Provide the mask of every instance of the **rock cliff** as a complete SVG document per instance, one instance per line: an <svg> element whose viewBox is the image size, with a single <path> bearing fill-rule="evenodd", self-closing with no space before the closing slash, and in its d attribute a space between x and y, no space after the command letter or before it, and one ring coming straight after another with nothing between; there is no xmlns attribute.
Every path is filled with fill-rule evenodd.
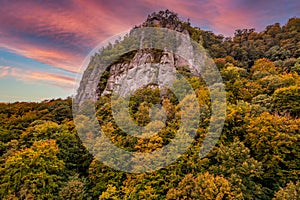
<svg viewBox="0 0 300 200"><path fill-rule="evenodd" d="M174 81L176 70L184 68L193 74L197 74L197 72L192 66L193 61L192 48L186 45L190 41L183 41L177 48L176 52L169 52L165 50L160 50L148 48L131 52L131 56L126 57L118 61L114 61L108 67L99 60L98 61L96 56L91 59L89 66L86 70L81 81L77 96L78 104L86 99L96 101L101 96L110 94L114 91L123 96L130 93L130 92L147 85L166 86ZM134 28L153 27L167 28L187 35L189 34L186 28L187 24L186 22L181 22L175 14L169 11L150 15L146 21L141 25ZM142 35L140 43L142 43L143 37ZM184 59L178 55L183 55ZM186 40L190 40L188 36Z"/></svg>

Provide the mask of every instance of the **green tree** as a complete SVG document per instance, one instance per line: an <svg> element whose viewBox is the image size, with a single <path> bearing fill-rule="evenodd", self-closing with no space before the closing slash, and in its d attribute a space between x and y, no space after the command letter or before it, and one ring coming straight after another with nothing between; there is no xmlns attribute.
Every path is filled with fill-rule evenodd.
<svg viewBox="0 0 300 200"><path fill-rule="evenodd" d="M216 151L216 155L211 159L216 162L211 162L211 167L208 168L213 173L217 175L223 176L232 184L232 188L238 194L242 193L243 199L254 199L259 198L262 194L262 190L261 186L258 182L261 177L263 173L262 164L253 158L251 157L250 150L246 147L245 147L244 143L235 138L233 142L230 145L226 146L222 144L220 146Z"/></svg>
<svg viewBox="0 0 300 200"><path fill-rule="evenodd" d="M110 186L110 184L112 188L114 186L120 188L123 183L126 177L124 172L120 172L106 166L95 159L91 162L89 169L89 180L91 181L92 185L89 192L91 193L94 198L97 198L105 191L113 189L113 188L108 189Z"/></svg>
<svg viewBox="0 0 300 200"><path fill-rule="evenodd" d="M0 184L1 198L3 198L7 195L16 195L17 197L26 199L30 197L33 197L37 199L53 199L58 196L58 192L62 184L62 177L64 166L63 161L57 158L58 151L58 147L54 140L44 141L34 142L33 147L28 148L15 152L12 156L8 157L3 165L0 169L1 180Z"/></svg>
<svg viewBox="0 0 300 200"><path fill-rule="evenodd" d="M107 188L106 191L102 192L103 193L99 196L99 200L116 200L120 199L119 196L118 192L115 186L114 186L110 184L106 186L108 187Z"/></svg>
<svg viewBox="0 0 300 200"><path fill-rule="evenodd" d="M256 60L254 65L253 65L251 69L252 75L252 79L256 80L264 77L270 75L274 75L278 74L277 70L274 63L265 58L260 59Z"/></svg>
<svg viewBox="0 0 300 200"><path fill-rule="evenodd" d="M60 199L65 200L63 199L77 200L81 200L86 199L87 196L85 188L85 180L80 179L78 176L79 175L75 175L71 177L70 176L69 180L65 186L60 189L59 194Z"/></svg>
<svg viewBox="0 0 300 200"><path fill-rule="evenodd" d="M284 188L280 188L280 190L275 193L275 198L274 196L273 200L296 200L300 199L300 183L298 180L295 185L293 182L288 183L286 187Z"/></svg>
<svg viewBox="0 0 300 200"><path fill-rule="evenodd" d="M215 176L206 172L202 174L198 174L195 178L192 174L187 174L184 178L178 185L178 187L170 189L167 194L166 199L172 200L187 199L185 200L200 199L212 200L231 199L237 199L238 197L232 192L230 183L224 178L219 176Z"/></svg>
<svg viewBox="0 0 300 200"><path fill-rule="evenodd" d="M20 137L21 147L28 147L36 141L53 139L55 140L60 150L57 155L59 159L64 160L65 166L70 174L73 169L78 173L87 173L87 169L92 159L91 156L83 146L80 140L73 129L72 124L70 129L66 124L60 125L54 122L50 121L34 121L31 126L24 131Z"/></svg>
<svg viewBox="0 0 300 200"><path fill-rule="evenodd" d="M293 115L294 116L299 116L300 112L300 87L298 86L289 86L291 87L277 89L274 93L273 98L274 110L280 112L287 112Z"/></svg>
<svg viewBox="0 0 300 200"><path fill-rule="evenodd" d="M300 119L295 119L287 117L270 115L270 113L263 113L258 116L251 118L249 124L246 129L247 135L246 133L245 142L250 149L254 158L263 164L264 171L262 183L272 189L278 189L279 186L283 186L288 182L297 180L299 176L299 163L300 157L299 152L300 148L299 144L300 138L299 131Z"/></svg>

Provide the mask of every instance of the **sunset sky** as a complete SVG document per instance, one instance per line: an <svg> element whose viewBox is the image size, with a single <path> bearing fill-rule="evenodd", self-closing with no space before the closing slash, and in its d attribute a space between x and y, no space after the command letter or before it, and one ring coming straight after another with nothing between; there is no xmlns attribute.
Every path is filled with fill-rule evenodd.
<svg viewBox="0 0 300 200"><path fill-rule="evenodd" d="M33 1L29 0L23 1L0 0L0 102L29 101L38 101L60 97L64 98L71 95L73 91L74 80L83 60L92 49L104 40L143 22L149 14L155 11L169 9L179 14L180 18L185 20L189 17L193 26L227 36L232 36L235 30L240 28L254 28L258 31L262 31L266 26L278 22L284 25L290 17L300 17L300 0L294 0L164 0L94 0Z"/></svg>

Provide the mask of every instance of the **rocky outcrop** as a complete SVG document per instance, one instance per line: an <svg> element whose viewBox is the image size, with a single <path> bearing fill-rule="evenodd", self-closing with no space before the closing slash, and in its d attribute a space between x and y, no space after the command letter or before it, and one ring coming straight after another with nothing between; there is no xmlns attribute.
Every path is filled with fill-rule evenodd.
<svg viewBox="0 0 300 200"><path fill-rule="evenodd" d="M174 58L173 54L168 53L164 52L161 58L159 63L153 63L154 55L150 52L138 51L130 63L118 64L112 66L110 70L111 75L107 81L107 85L105 89L101 95L109 94L113 91L121 95L121 96L125 96L141 87L149 85L154 85L165 86L169 83L173 81L176 70L174 64Z"/></svg>
<svg viewBox="0 0 300 200"><path fill-rule="evenodd" d="M138 50L130 62L117 63L110 66L109 70L109 74L104 90L99 90L99 82L97 81L103 72L103 68L99 64L92 68L90 75L86 77L84 81L82 80L77 98L79 103L85 100L97 101L100 96L108 95L114 92L122 96L128 95L140 88L150 85L155 85L160 88L165 87L170 87L175 79L176 71L180 68L184 67L195 75L197 73L190 63L192 62L192 55L186 55L190 60L182 58L176 54L164 51L160 52L158 56L157 53L150 50ZM85 72L85 77L87 72Z"/></svg>
<svg viewBox="0 0 300 200"><path fill-rule="evenodd" d="M193 68L193 48L190 44L190 41L183 41L174 52L169 52L165 50L156 51L152 49L141 49L136 51L134 55L130 60L126 59L126 62L117 62L109 66L109 76L105 82L106 84L103 88L99 88L99 80L105 69L105 65L101 66L101 64L94 60L92 60L88 68L84 73L77 96L78 103L79 103L85 100L90 100L95 101L101 96L107 95L115 92L122 96L129 94L139 88L149 85L156 85L161 88L165 86L168 87L172 84L175 78L176 71L181 68L184 67L195 75L197 74L197 70ZM166 28L180 32L186 35L190 35L185 27L187 23L179 21L177 15L169 11L166 11L161 13L155 13L149 16L147 20L141 25L138 27L157 27ZM143 34L140 39L140 44L143 44ZM188 36L185 40L189 40Z"/></svg>

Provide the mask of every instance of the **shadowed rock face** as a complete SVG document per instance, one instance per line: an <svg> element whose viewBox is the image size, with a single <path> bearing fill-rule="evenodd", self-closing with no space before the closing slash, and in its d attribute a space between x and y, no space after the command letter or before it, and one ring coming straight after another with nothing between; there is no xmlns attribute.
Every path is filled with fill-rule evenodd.
<svg viewBox="0 0 300 200"><path fill-rule="evenodd" d="M130 95L131 93L140 88L150 85L156 85L160 88L166 87L170 87L175 79L176 70L183 67L187 68L193 74L197 74L197 73L190 63L192 62L192 55L187 56L188 60L184 59L176 54L164 51L158 53L150 49L143 49L136 52L132 59L128 62L117 63L110 66L109 71L109 75L104 89L100 90L98 81L103 71L103 67L96 67L98 66L95 62L95 66L88 77L88 79L85 83L81 82L80 87L84 88L78 95L79 102L87 99L95 101L101 96L107 95L114 92L122 96ZM184 54L191 53L188 52Z"/></svg>
<svg viewBox="0 0 300 200"><path fill-rule="evenodd" d="M109 94L113 91L123 96L144 86L150 85L167 86L172 83L175 77L176 70L175 63L174 55L171 53L163 52L159 62L153 63L154 57L153 53L149 52L142 51L138 51L135 55L131 62L122 64L117 64L112 66L110 70L111 75L108 80L106 87L103 92L98 95L104 95Z"/></svg>

